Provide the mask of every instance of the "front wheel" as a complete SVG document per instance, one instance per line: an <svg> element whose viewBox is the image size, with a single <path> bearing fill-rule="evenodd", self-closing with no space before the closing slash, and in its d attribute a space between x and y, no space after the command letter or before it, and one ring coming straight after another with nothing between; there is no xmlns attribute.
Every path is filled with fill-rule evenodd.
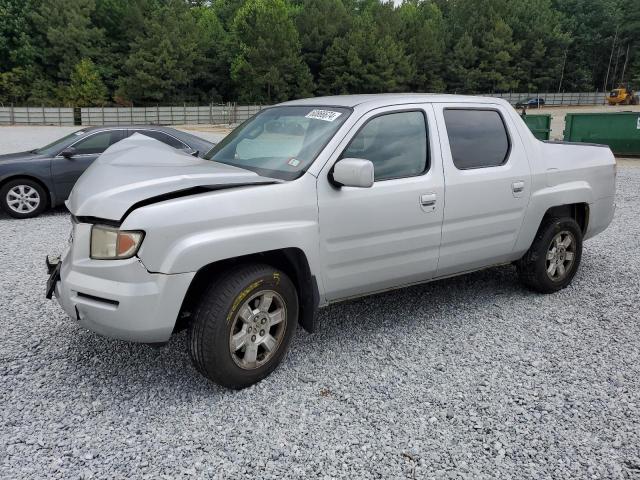
<svg viewBox="0 0 640 480"><path fill-rule="evenodd" d="M526 286L540 293L553 293L562 289L570 284L577 271L581 260L582 250L582 230L573 218L551 218L544 221L540 228L532 245L525 255L516 264L520 279Z"/></svg>
<svg viewBox="0 0 640 480"><path fill-rule="evenodd" d="M29 218L37 216L44 211L47 205L46 193L42 186L36 182L28 179L18 179L7 182L0 190L0 205L6 213L15 218Z"/></svg>
<svg viewBox="0 0 640 480"><path fill-rule="evenodd" d="M267 265L240 265L223 275L206 290L196 311L190 330L189 348L193 364L204 376L223 386L236 389L245 388L263 379L275 369L285 355L298 324L298 301L296 289L285 273Z"/></svg>

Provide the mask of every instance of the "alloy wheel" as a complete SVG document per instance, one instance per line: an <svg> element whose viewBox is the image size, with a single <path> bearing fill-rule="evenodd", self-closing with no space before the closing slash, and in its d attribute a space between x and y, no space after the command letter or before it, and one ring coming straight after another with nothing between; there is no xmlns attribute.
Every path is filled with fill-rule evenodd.
<svg viewBox="0 0 640 480"><path fill-rule="evenodd" d="M286 332L287 318L286 305L281 295L272 290L263 290L256 293L243 303L234 318L230 334L229 345L232 358L239 367L245 369L256 369L268 362L281 344Z"/></svg>
<svg viewBox="0 0 640 480"><path fill-rule="evenodd" d="M576 242L574 236L571 232L564 230L555 235L550 244L546 258L546 269L548 277L555 282L559 282L565 279L573 267L575 258L575 254Z"/></svg>
<svg viewBox="0 0 640 480"><path fill-rule="evenodd" d="M13 211L20 214L28 214L34 212L40 204L41 200L39 192L34 188L28 185L16 185L7 192L6 197L6 202L9 208Z"/></svg>

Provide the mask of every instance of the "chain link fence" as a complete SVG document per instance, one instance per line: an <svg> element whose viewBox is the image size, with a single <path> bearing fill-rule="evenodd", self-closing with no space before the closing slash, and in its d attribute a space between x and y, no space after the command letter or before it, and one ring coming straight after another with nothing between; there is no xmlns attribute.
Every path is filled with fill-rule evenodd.
<svg viewBox="0 0 640 480"><path fill-rule="evenodd" d="M264 105L240 105L236 103L212 104L204 106L164 106L142 107L90 107L84 108L52 107L26 107L0 106L0 125L49 125L74 126L149 124L164 125L213 124L236 124L244 121L265 107ZM494 93L487 96L505 99L514 105L518 102L530 98L543 98L546 106L588 106L603 105L605 101L605 93L597 92L530 93Z"/></svg>

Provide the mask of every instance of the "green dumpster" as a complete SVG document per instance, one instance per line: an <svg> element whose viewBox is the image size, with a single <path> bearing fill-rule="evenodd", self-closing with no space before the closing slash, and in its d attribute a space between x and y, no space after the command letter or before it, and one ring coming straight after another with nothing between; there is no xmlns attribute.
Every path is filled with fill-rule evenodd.
<svg viewBox="0 0 640 480"><path fill-rule="evenodd" d="M640 112L619 112L615 113L570 113L566 115L565 122L564 141L607 144L614 153L620 155L640 155Z"/></svg>
<svg viewBox="0 0 640 480"><path fill-rule="evenodd" d="M545 114L547 115L531 115L527 114L522 117L526 124L532 132L537 139L542 140L549 140L550 136L551 126L551 115Z"/></svg>

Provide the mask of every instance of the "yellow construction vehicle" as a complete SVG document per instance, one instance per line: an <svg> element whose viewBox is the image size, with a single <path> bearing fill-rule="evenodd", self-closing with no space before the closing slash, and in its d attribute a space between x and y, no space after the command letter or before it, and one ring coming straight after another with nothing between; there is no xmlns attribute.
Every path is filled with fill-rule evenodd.
<svg viewBox="0 0 640 480"><path fill-rule="evenodd" d="M619 85L618 88L614 89L610 92L606 98L610 106L611 105L636 105L640 104L640 100L637 93L627 86L623 85Z"/></svg>

